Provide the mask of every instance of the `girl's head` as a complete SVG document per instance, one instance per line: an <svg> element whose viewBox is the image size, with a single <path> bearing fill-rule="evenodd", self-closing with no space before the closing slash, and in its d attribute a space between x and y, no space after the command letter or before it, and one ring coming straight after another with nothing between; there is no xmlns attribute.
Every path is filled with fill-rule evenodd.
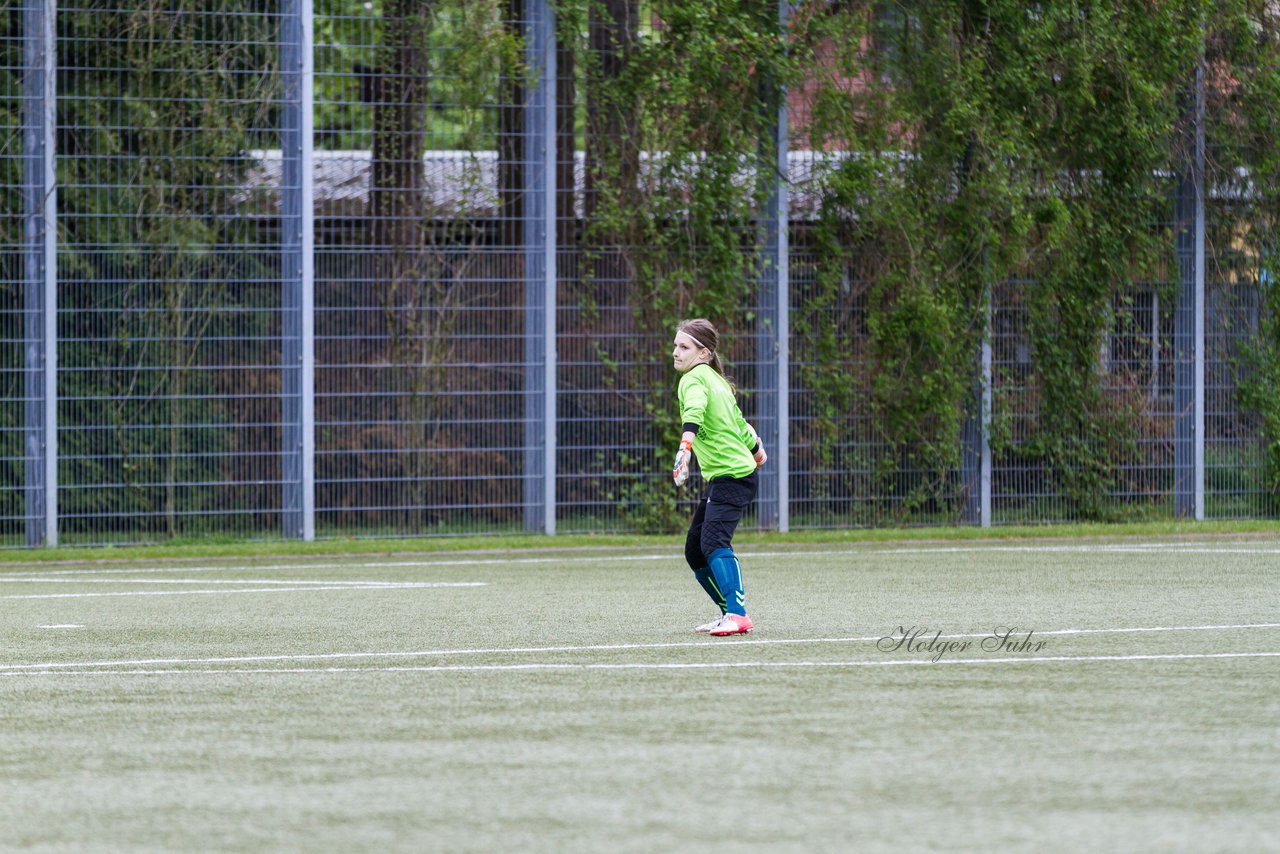
<svg viewBox="0 0 1280 854"><path fill-rule="evenodd" d="M718 335L714 326L706 319L698 318L681 322L678 326L674 341L673 362L676 370L683 373L700 364L708 364L718 373L724 375L724 366L718 351Z"/></svg>

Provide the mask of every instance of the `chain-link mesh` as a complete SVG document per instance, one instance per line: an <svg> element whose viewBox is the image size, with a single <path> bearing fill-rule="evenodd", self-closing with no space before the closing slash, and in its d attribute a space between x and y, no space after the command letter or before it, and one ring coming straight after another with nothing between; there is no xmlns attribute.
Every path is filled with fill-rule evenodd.
<svg viewBox="0 0 1280 854"><path fill-rule="evenodd" d="M270 537L279 528L280 440L280 268L276 237L239 202L251 160L244 152L278 145L280 18L231 2L183 4L184 8L72 1L59 4L56 30L58 67L58 508L63 543L168 539L223 534Z"/></svg>
<svg viewBox="0 0 1280 854"><path fill-rule="evenodd" d="M28 107L23 90L25 66L21 22L14 22L11 15L6 27L0 34L0 187L4 201L0 216L0 545L21 544L24 536L26 512L24 489L26 461L24 420L27 407L24 372L26 326L24 281L26 258L24 239L24 116Z"/></svg>
<svg viewBox="0 0 1280 854"><path fill-rule="evenodd" d="M534 3L492 0L315 2L313 102L290 102L297 55L284 5L226 0L137 4L63 0L55 18L57 97L57 528L67 544L295 535L286 522L300 488L301 339L289 229L297 225L301 175L285 129L305 108L314 126L306 190L313 195L314 511L317 536L385 536L543 531L540 452L554 439L552 528L562 531L673 531L688 514L698 489L673 490L666 471L677 427L670 330L655 323L656 288L697 289L698 257L660 245L634 245L607 227L608 179L677 201L653 210L678 211L683 192L660 151L625 151L605 170L597 133L625 140L626 120L592 93L618 69L611 33L567 15L557 24L533 19ZM990 283L991 413L981 412L982 364L975 346L973 396L953 463L927 465L887 437L875 419L868 296L875 282L874 246L825 258L811 228L824 192L818 154L797 149L788 156L789 217L788 449L768 448L774 463L788 463L786 519L794 529L904 524L1051 522L1083 516L1050 461L1028 444L1042 427L1028 300L1036 277ZM1105 418L1116 421L1102 508L1108 518L1168 518L1175 515L1185 362L1182 280L1171 251L1165 275L1133 283L1114 304L1097 356ZM1233 518L1273 514L1258 420L1238 399L1241 366L1264 310L1257 285L1263 275L1247 189L1215 177L1206 196L1204 515ZM29 173L31 117L24 17L15 5L0 34L0 185L4 188L0 273L0 545L32 541L33 342ZM776 303L768 296L769 265L761 262L766 208L760 195L737 227L746 295L725 320L726 353L747 417L777 435ZM768 168L726 172L709 157L684 174L718 174L748 197ZM554 341L542 338L538 289L544 259L553 264ZM1166 209L1150 227L1178 232L1172 182ZM779 508L762 505L746 526L775 525ZM538 75L552 52L557 64L550 92ZM551 210L537 217L534 195L551 186ZM555 413L539 376L551 359ZM528 52L538 25L549 46L541 57ZM989 480L980 466L982 436L990 445Z"/></svg>

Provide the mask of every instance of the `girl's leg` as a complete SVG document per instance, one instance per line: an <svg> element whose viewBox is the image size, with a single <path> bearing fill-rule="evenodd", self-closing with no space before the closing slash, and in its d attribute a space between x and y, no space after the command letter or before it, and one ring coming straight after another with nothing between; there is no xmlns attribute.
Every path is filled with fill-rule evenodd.
<svg viewBox="0 0 1280 854"><path fill-rule="evenodd" d="M717 606L722 615L725 611L725 598L717 584L706 557L701 550L700 545L707 503L704 498L698 504L686 538L685 552L686 560L699 584Z"/></svg>
<svg viewBox="0 0 1280 854"><path fill-rule="evenodd" d="M726 613L746 617L745 595L740 564L732 549L732 537L745 510L754 498L756 490L756 478L754 474L746 478L717 480L711 484L699 542L700 550L706 557L716 584L724 597Z"/></svg>
<svg viewBox="0 0 1280 854"><path fill-rule="evenodd" d="M742 616L746 616L745 601L745 593L743 585L740 565L731 547L714 550L709 560L710 568L718 588L724 592L724 612Z"/></svg>

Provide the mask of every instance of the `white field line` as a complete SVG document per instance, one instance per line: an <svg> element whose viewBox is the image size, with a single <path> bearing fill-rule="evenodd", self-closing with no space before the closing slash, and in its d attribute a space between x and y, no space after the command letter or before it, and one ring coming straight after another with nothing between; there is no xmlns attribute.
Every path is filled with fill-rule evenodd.
<svg viewBox="0 0 1280 854"><path fill-rule="evenodd" d="M673 547L670 551L658 554L616 555L573 555L536 557L464 558L437 560L400 560L376 562L330 562L306 564L227 565L102 568L0 572L0 580L33 576L134 574L178 572L196 573L211 572L405 568L457 567L499 565L514 565L656 561L682 562L682 555ZM1163 553L1257 555L1280 554L1280 546L1255 547L1251 544L1241 544L1240 548L1176 543L1147 543L1139 544L985 545L908 547L853 547L841 549L803 550L739 551L741 558L803 558L807 556L843 556L854 558L865 555L996 553L1107 553L1158 554Z"/></svg>
<svg viewBox="0 0 1280 854"><path fill-rule="evenodd" d="M0 578L20 578L28 576L132 574L179 572L201 573L208 572L313 570L403 568L460 567L490 565L583 562L602 562L660 560L682 560L682 556L673 550L669 553L656 555L550 557L522 558L390 561L378 562L335 562L308 564L234 565L180 566L74 569L0 573ZM829 554L844 554L834 551Z"/></svg>
<svg viewBox="0 0 1280 854"><path fill-rule="evenodd" d="M1280 548L1229 548L1202 546L1153 545L1149 546L1126 545L1122 546L1007 546L967 548L963 547L907 548L877 552L885 554L895 553L902 554L993 552L1069 553L1107 553L1130 554L1223 554L1246 555L1269 555L1280 554Z"/></svg>
<svg viewBox="0 0 1280 854"><path fill-rule="evenodd" d="M746 638L657 643L574 645L506 648L500 647L421 650L278 654L223 657L167 658L0 664L0 674L23 671L156 665L202 664L241 664L259 662L291 662L354 659L423 658L482 655L655 650L697 647L706 648L737 646L868 643L882 640L885 636L804 638ZM1034 632L1035 637L1098 634L1198 631L1215 631L1280 628L1280 623L1114 628L1060 629ZM991 632L942 634L943 639L990 638Z"/></svg>
<svg viewBox="0 0 1280 854"><path fill-rule="evenodd" d="M247 579L172 579L92 578L26 578L8 579L0 578L0 583L33 584L103 584L120 585L127 584L170 585L193 584L191 585L230 584L275 585L304 586L316 585L366 587L389 586L439 586L444 585L457 586L462 582L429 582L387 581L374 579L338 580ZM472 586L480 582L471 582Z"/></svg>
<svg viewBox="0 0 1280 854"><path fill-rule="evenodd" d="M315 586L284 586L241 588L228 587L209 589L126 591L83 593L17 594L0 596L0 600L76 599L91 598L198 595L225 595L259 593L283 593L344 590L353 591L475 587L487 586L488 582L406 582L402 583L376 582L360 585L345 583L334 585L303 582ZM255 583L251 582L232 582L237 583Z"/></svg>
<svg viewBox="0 0 1280 854"><path fill-rule="evenodd" d="M82 624L43 624L36 627L42 629L81 629L86 627Z"/></svg>
<svg viewBox="0 0 1280 854"><path fill-rule="evenodd" d="M547 663L360 667L197 669L149 669L0 671L0 676L105 675L184 675L320 674L536 671L639 670L664 670L750 668L825 668L834 669L911 666L1031 664L1242 659L1280 657L1280 652L1252 652L1143 654L1102 656L1047 656L980 659L948 659L816 661L755 661L676 663Z"/></svg>

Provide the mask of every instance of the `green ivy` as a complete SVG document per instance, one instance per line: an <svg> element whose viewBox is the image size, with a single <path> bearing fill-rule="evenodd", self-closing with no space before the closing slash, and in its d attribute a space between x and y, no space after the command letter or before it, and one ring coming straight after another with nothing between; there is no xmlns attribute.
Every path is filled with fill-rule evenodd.
<svg viewBox="0 0 1280 854"><path fill-rule="evenodd" d="M618 43L616 58L591 49L591 39L580 45L582 72L591 105L585 130L593 175L576 301L591 321L604 299L625 300L632 308L628 337L596 347L607 387L639 389L641 394L626 396L634 421L645 426L635 451L614 461L624 486L609 493L626 525L645 531L674 531L688 521L670 489L655 489L670 462L679 428L673 372L648 370L657 353L666 353L677 322L696 315L710 318L723 333L731 374L734 357L748 355L759 260L754 214L768 185L752 176L767 131L760 104L796 75L773 11L747 0L709 0L700 4L659 0L642 6L643 19L620 21L621 3L559 3L561 17L585 23L598 48L602 22L609 25ZM625 293L617 293L618 281L626 281Z"/></svg>
<svg viewBox="0 0 1280 854"><path fill-rule="evenodd" d="M1263 3L1072 2L1049 4L961 1L803 4L795 33L825 76L810 94L809 148L847 150L822 187L822 207L814 231L819 270L796 329L817 414L808 439L824 469L851 440L834 426L853 409L870 416L874 457L848 469L844 494L890 498L873 517L904 521L956 514L965 491L959 472L965 422L977 416L976 355L985 330L986 305L994 293L1025 308L1032 371L999 392L992 450L1046 476L1045 489L1064 497L1073 518L1107 518L1108 495L1124 488L1123 462L1135 455L1145 416L1122 389L1113 389L1099 357L1114 315L1137 281L1158 281L1172 266L1171 175L1184 166L1189 94L1205 47L1220 90L1235 91L1236 106L1221 113L1227 128L1249 123L1250 142L1238 155L1275 187L1275 21ZM845 385L822 380L837 340L854 331L854 313L864 315L863 344ZM1038 413L1035 426L1015 426L1000 410Z"/></svg>

